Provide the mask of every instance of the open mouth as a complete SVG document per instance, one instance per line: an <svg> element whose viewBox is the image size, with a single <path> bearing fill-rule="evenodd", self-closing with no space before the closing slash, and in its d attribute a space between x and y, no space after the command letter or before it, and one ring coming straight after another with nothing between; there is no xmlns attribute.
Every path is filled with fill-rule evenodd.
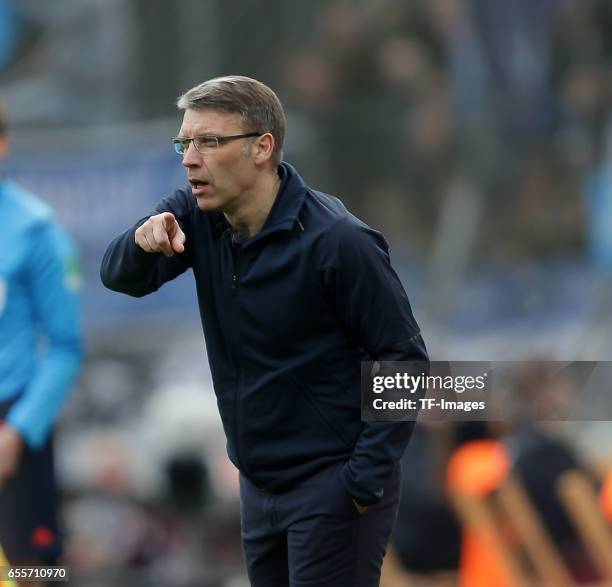
<svg viewBox="0 0 612 587"><path fill-rule="evenodd" d="M197 196L198 195L209 185L208 182L203 181L199 180L191 179L189 181L192 189L192 193Z"/></svg>

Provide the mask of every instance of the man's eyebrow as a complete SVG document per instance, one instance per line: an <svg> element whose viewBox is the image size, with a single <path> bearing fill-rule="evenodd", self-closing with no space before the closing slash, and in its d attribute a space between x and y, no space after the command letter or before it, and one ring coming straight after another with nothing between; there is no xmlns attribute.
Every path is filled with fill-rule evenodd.
<svg viewBox="0 0 612 587"><path fill-rule="evenodd" d="M188 137L209 136L220 136L223 134L222 133L212 130L205 130L207 131L196 132L192 134L185 134L180 131L179 132L177 136L180 137Z"/></svg>

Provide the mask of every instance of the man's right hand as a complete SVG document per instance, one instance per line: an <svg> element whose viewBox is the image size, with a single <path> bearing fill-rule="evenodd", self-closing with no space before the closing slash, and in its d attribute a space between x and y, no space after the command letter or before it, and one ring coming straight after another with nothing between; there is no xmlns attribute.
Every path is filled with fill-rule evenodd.
<svg viewBox="0 0 612 587"><path fill-rule="evenodd" d="M135 241L137 245L145 251L151 253L156 253L160 252L169 257L174 255L174 253L183 253L185 249L184 245L186 238L177 221L173 214L169 212L165 212L150 217L147 221L138 228L135 233Z"/></svg>
<svg viewBox="0 0 612 587"><path fill-rule="evenodd" d="M22 454L24 449L24 442L19 432L10 425L0 420L0 490L8 478L14 475L16 471Z"/></svg>

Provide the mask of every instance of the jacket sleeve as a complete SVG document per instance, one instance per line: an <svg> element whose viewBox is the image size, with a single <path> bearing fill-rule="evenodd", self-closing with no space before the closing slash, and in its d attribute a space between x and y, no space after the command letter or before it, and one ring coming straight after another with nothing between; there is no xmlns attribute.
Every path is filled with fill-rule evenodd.
<svg viewBox="0 0 612 587"><path fill-rule="evenodd" d="M358 222L346 219L340 222L334 229L328 266L325 270L326 287L333 297L342 323L353 345L365 349L372 361L415 361L427 370L429 364L426 348L403 287L390 262L387 244L381 234ZM414 421L400 422L365 422L351 457L342 472L345 487L358 503L365 505L374 504L383 497L384 485L405 451L415 425Z"/></svg>
<svg viewBox="0 0 612 587"><path fill-rule="evenodd" d="M158 290L163 284L177 277L191 266L190 235L190 215L194 207L191 196L183 190L177 190L174 195L162 201L151 215L140 220L132 227L121 234L112 241L107 248L102 261L100 273L102 282L107 288L136 297L141 297ZM163 212L170 212L174 214L186 236L185 252L168 257L160 253L147 253L135 243L135 232L149 217Z"/></svg>
<svg viewBox="0 0 612 587"><path fill-rule="evenodd" d="M7 422L17 429L31 448L39 448L47 438L80 367L83 354L83 339L80 315L80 298L79 293L81 282L80 267L75 249L65 234L53 221L49 220L31 232L27 266L24 272L24 279L31 302L33 317L39 325L41 333L46 344L29 381L23 393L7 414Z"/></svg>

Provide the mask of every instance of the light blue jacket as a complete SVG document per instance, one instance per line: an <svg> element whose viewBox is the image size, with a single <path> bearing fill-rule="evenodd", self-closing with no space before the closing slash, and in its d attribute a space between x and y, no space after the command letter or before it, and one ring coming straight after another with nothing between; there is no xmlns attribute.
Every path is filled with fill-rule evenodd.
<svg viewBox="0 0 612 587"><path fill-rule="evenodd" d="M20 432L30 447L38 448L45 442L82 362L83 348L79 293L81 276L75 248L59 225L50 208L42 201L10 181L1 181L0 186L0 402L19 395L7 415L6 421Z"/></svg>

